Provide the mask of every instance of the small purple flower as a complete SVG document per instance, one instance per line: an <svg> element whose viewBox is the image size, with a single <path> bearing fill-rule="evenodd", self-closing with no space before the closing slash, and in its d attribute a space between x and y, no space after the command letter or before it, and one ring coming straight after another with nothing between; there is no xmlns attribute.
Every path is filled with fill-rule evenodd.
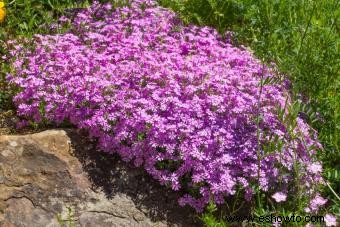
<svg viewBox="0 0 340 227"><path fill-rule="evenodd" d="M314 174L318 174L322 172L322 165L318 163L314 163L310 165L307 167L307 170Z"/></svg>
<svg viewBox="0 0 340 227"><path fill-rule="evenodd" d="M281 192L277 192L273 194L272 197L275 201L279 203L279 202L283 202L286 201L287 195L285 193Z"/></svg>
<svg viewBox="0 0 340 227"><path fill-rule="evenodd" d="M311 200L308 207L304 209L308 213L314 213L318 212L318 211L320 207L325 205L326 204L328 200L323 198L323 196L322 198L318 192L312 200L311 198Z"/></svg>
<svg viewBox="0 0 340 227"><path fill-rule="evenodd" d="M18 129L21 129L29 125L29 122L26 120L20 120L22 121L18 121L16 125L17 130Z"/></svg>
<svg viewBox="0 0 340 227"><path fill-rule="evenodd" d="M181 54L183 55L185 55L189 54L189 47L186 45L182 45L180 46L181 50Z"/></svg>
<svg viewBox="0 0 340 227"><path fill-rule="evenodd" d="M326 214L324 218L326 226L337 226L337 221L335 216L330 214Z"/></svg>
<svg viewBox="0 0 340 227"><path fill-rule="evenodd" d="M254 193L253 189L249 188L248 187L245 191L245 198L247 201L251 201L252 198Z"/></svg>

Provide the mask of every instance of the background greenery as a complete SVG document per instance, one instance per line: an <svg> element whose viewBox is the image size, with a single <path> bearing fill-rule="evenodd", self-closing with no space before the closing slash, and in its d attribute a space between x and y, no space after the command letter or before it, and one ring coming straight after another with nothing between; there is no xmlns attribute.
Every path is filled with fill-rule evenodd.
<svg viewBox="0 0 340 227"><path fill-rule="evenodd" d="M340 79L339 68L340 64L339 47L339 30L340 0L158 0L162 6L171 8L178 13L185 23L213 26L223 35L227 31L233 31L232 42L236 45L245 45L250 47L258 57L267 62L275 62L280 70L292 80L292 92L296 98L302 99L312 111L308 113L310 123L319 133L319 137L325 149L319 155L324 164L325 176L336 193L340 191ZM70 13L70 8L87 7L91 1L75 0L14 0L6 3L7 15L6 20L0 26L0 57L7 52L4 40L17 39L31 36L36 33L52 33L49 25L57 20L61 15ZM11 97L14 91L6 84L5 75L9 67L4 60L0 58L0 111L11 109ZM329 188L325 188L323 194L333 201L330 211L336 214L340 215L340 205L334 194ZM213 225L218 222L216 217L211 214L216 210L211 208L203 218L207 225ZM261 213L268 213L268 207L257 207L254 212ZM280 207L280 213L294 212L284 210L288 208ZM111 1L118 5L125 1ZM222 220L219 225L225 225Z"/></svg>

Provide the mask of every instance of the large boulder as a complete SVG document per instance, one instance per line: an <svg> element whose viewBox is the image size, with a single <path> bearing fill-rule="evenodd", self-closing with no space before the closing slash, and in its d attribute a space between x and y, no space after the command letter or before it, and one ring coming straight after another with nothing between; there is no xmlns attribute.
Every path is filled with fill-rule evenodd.
<svg viewBox="0 0 340 227"><path fill-rule="evenodd" d="M195 226L199 224L193 222L193 211L188 208L182 208L177 205L178 195L160 186L146 175L143 170L130 167L125 163L120 162L116 155L108 154L96 150L95 142L90 142L83 136L72 130L50 130L29 135L8 135L0 136L0 226L26 226L33 227L60 226L61 221L57 219L57 215L63 219L71 218L77 226L184 226ZM68 209L71 208L71 215Z"/></svg>

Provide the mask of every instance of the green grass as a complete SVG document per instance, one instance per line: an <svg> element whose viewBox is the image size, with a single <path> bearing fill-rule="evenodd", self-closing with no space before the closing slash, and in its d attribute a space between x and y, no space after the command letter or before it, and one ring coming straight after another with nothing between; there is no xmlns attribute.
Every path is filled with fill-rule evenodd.
<svg viewBox="0 0 340 227"><path fill-rule="evenodd" d="M336 0L210 0L159 0L160 5L171 8L178 13L185 23L193 23L199 25L206 25L215 27L223 36L227 30L234 33L232 41L235 45L245 45L250 47L260 59L264 59L267 63L275 62L281 72L289 76L292 83L292 92L295 98L303 99L309 110L309 114L315 116L309 119L310 123L319 132L319 138L325 149L319 153L319 157L323 161L325 177L329 182L334 192L339 194L340 190L340 72L339 30L340 1ZM340 203L330 188L324 188L324 193L334 204L329 208L333 213L340 214Z"/></svg>
<svg viewBox="0 0 340 227"><path fill-rule="evenodd" d="M75 221L75 212L71 207L67 207L67 217L63 218L62 214L58 213L56 216L59 226L60 227L74 227L76 226Z"/></svg>

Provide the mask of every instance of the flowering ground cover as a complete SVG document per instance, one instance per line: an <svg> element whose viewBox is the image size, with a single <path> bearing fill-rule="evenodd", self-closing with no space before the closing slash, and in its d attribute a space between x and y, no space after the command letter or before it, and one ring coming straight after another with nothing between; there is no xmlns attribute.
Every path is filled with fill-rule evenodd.
<svg viewBox="0 0 340 227"><path fill-rule="evenodd" d="M236 48L221 37L216 30L208 27L184 26L173 12L160 7L153 1L137 0L124 7L113 9L112 5L95 3L89 8L81 10L74 18L61 17L59 21L70 29L63 34L47 35L35 35L32 40L27 40L30 46L13 41L8 43L12 49L8 57L12 62L13 68L6 78L20 90L13 100L22 119L21 127L32 121L60 123L68 121L78 128L87 130L90 136L98 139L100 148L107 153L118 153L123 160L142 167L159 182L183 193L179 203L183 205L190 205L201 212L209 202L223 204L226 197L241 193L246 200L251 201L256 194L265 193L273 202L280 203L297 198L303 201L306 213L317 213L326 202L317 192L318 185L324 183L321 175L322 167L315 155L317 150L322 148L315 132L296 111L297 102L292 102L287 89L290 83L275 70L275 66L266 66L245 48Z"/></svg>
<svg viewBox="0 0 340 227"><path fill-rule="evenodd" d="M299 1L291 0L274 1L256 0L159 0L160 4L177 12L185 23L192 23L202 26L208 25L214 27L223 35L226 31L232 31L231 41L235 45L243 44L251 47L257 57L267 62L275 62L280 72L286 74L291 81L292 100L303 99L304 105L309 106L309 111L303 110L300 111L306 113L305 118L313 128L318 131L318 138L322 144L324 149L317 154L323 165L323 175L330 186L322 189L322 194L332 201L332 206L327 208L340 217L340 197L335 194L340 192L340 91L340 61L339 54L340 40L339 25L340 1L336 0L319 1L315 0L303 0Z"/></svg>

